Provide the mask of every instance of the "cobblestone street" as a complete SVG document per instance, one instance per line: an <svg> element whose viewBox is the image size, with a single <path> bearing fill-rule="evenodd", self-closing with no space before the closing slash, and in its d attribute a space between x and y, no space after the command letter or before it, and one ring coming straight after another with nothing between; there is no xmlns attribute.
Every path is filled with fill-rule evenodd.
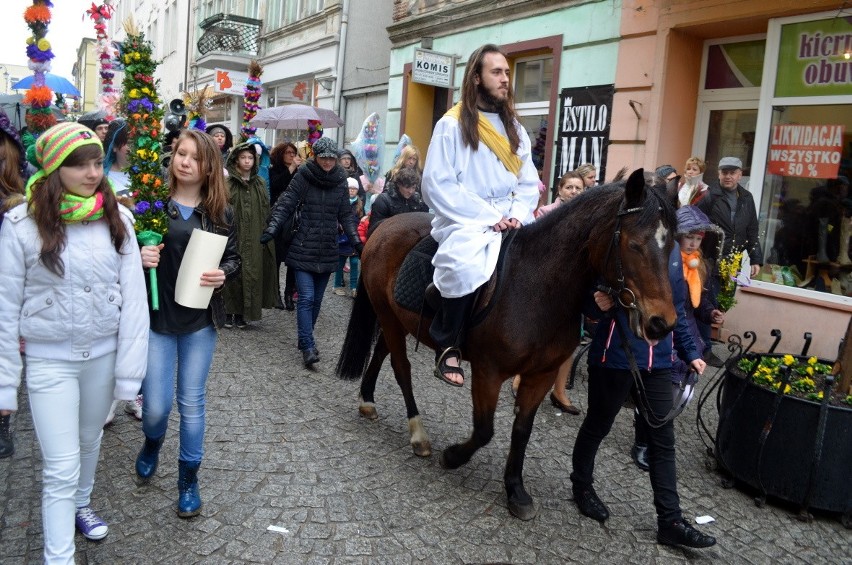
<svg viewBox="0 0 852 565"><path fill-rule="evenodd" d="M177 409L173 413L157 476L144 488L134 485L133 463L142 441L141 424L122 411L105 431L92 505L111 528L102 542L91 542L77 534L77 562L93 564L143 563L518 563L852 563L852 535L835 516L819 515L809 524L794 519L795 508L772 504L758 509L748 492L720 487L720 475L705 468L705 450L696 430L696 401L677 421L680 496L687 519L710 514L716 521L700 528L718 539L718 545L707 550L684 550L657 545L649 477L632 464L629 454L633 436L631 412L623 409L599 453L595 487L613 515L603 526L580 515L573 503L569 481L571 449L582 418L560 414L546 401L539 410L525 465L525 484L540 506L538 517L525 523L507 512L502 478L512 419L512 401L507 381L497 410L495 439L460 470L444 471L438 463L438 451L467 437L471 429L470 384L460 390L441 384L431 376L432 356L429 350L410 351L418 402L435 454L421 460L410 451L403 398L386 362L376 394L378 421L361 419L357 409L358 383L339 381L333 373L352 299L335 295L328 288L316 331L321 358L316 371L304 370L297 350L294 312L271 310L246 330L223 330L209 381L206 453L198 478L204 506L200 517L182 521L175 513L177 468ZM7 565L42 563L41 460L23 385L19 412L13 422L17 453L0 462L2 516L0 520L0 563ZM585 410L585 384L581 377L570 396Z"/></svg>

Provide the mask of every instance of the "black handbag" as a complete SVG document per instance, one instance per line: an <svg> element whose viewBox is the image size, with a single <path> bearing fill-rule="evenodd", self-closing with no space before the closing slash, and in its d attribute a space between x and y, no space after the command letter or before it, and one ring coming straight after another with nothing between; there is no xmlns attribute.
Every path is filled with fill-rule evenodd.
<svg viewBox="0 0 852 565"><path fill-rule="evenodd" d="M281 242L286 245L289 245L299 230L301 221L301 215L303 202L299 201L293 213L289 226L287 226L282 231L280 238Z"/></svg>

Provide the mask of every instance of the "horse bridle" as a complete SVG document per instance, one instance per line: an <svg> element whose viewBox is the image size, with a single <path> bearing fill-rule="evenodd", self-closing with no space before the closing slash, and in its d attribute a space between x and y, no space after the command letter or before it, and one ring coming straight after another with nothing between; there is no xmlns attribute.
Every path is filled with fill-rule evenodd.
<svg viewBox="0 0 852 565"><path fill-rule="evenodd" d="M614 247L615 253L616 288L599 284L598 289L614 298L620 306L626 310L634 310L639 311L635 293L626 286L620 250L621 224L622 217L643 211L644 206L629 208L621 208L617 214L614 232L607 253L604 268L608 265ZM637 408L648 425L653 428L660 428L672 420L681 412L686 403L679 408L674 405L667 415L661 418L655 415L651 409L638 366L632 350L628 344L628 337L617 316L614 320L624 350L630 365L630 370L633 377L638 397ZM627 295L627 300L622 299Z"/></svg>
<svg viewBox="0 0 852 565"><path fill-rule="evenodd" d="M622 307L629 310L638 310L638 306L635 293L631 289L626 286L620 250L621 222L623 217L631 214L640 212L645 208L642 206L637 207L620 209L616 216L616 220L614 232L608 248L604 265L604 269L608 264L614 247L615 253L616 288L604 285L599 285L598 290L612 296L618 303ZM623 299L626 295L627 300Z"/></svg>

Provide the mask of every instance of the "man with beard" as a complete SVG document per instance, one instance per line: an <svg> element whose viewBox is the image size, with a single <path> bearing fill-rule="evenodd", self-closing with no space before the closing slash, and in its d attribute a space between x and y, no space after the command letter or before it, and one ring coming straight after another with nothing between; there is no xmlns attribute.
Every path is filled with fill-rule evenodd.
<svg viewBox="0 0 852 565"><path fill-rule="evenodd" d="M531 159L531 145L527 133L519 123L515 113L509 63L497 46L488 43L472 53L465 68L460 101L439 120L434 130L425 164L422 186L423 198L435 213L431 232L439 246L433 261L435 269L433 281L441 296L441 306L432 323L430 333L437 346L435 376L451 385L463 386L464 374L459 365L466 321L472 308L476 289L489 280L495 268L504 231L515 229L532 220L532 213L538 201L538 175Z"/></svg>

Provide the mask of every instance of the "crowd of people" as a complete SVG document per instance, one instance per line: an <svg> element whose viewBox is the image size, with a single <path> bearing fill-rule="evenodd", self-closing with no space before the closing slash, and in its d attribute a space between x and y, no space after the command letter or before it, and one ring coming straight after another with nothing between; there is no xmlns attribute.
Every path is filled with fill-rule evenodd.
<svg viewBox="0 0 852 565"><path fill-rule="evenodd" d="M75 526L88 539L103 539L109 529L90 506L102 431L121 402L142 422L141 448L134 465L138 484L155 476L174 400L179 411L178 516L198 516L202 507L198 476L204 453L206 386L220 328L245 329L271 307L293 311L303 365L312 369L321 359L314 332L331 275L334 295L356 297L363 244L391 216L414 212L432 212L432 235L438 243L433 280L442 300L429 332L437 347L435 376L454 387L464 385L461 352L474 292L491 277L504 232L517 229L559 208L598 183L598 169L589 163L561 175L552 204L540 203L539 173L532 164L530 139L515 115L507 60L497 47L488 44L474 52L465 71L460 102L437 123L425 164L416 146L404 146L385 177L369 183L352 153L324 136L313 142L311 158L302 160L296 145L288 140L271 148L268 176L260 173L261 156L268 149L256 138L236 145L227 126L176 132L164 170L169 197L165 205L169 226L161 244L140 246L136 243L128 162L128 125L122 119L96 124L60 123L38 136L31 164L18 132L0 112L0 259L3 265L0 313L18 323L0 325L0 458L14 454L10 415L15 411L24 353L28 396L44 462L43 497L44 556L47 562L73 562ZM684 521L677 494L675 460L672 384L692 387L707 364L720 365L711 348L711 327L725 320L715 301L719 287L714 263L734 246L748 250L753 277L762 263L753 198L739 184L743 164L733 156L719 161L719 184L704 183L705 161L691 156L680 175L670 164L657 168L652 181L678 204L678 222L669 273L678 318L674 341L664 338L652 347L634 335L613 330L627 325L624 312L609 295L592 289L582 325L589 347L588 406L573 449L572 489L579 512L603 523L610 513L593 487L595 456L625 398L636 397L635 440L631 454L637 466L650 472L660 543L704 548L716 542ZM208 308L187 308L174 299L178 272L194 229L221 235L227 240L219 266L201 274L197 285L214 289ZM582 415L566 392L574 352L567 351L549 398L554 407L569 414ZM630 356L640 368L642 391L636 391ZM159 285L152 287L142 269L156 269ZM281 264L286 266L284 289L278 289ZM157 292L159 309L149 307L150 293Z"/></svg>

